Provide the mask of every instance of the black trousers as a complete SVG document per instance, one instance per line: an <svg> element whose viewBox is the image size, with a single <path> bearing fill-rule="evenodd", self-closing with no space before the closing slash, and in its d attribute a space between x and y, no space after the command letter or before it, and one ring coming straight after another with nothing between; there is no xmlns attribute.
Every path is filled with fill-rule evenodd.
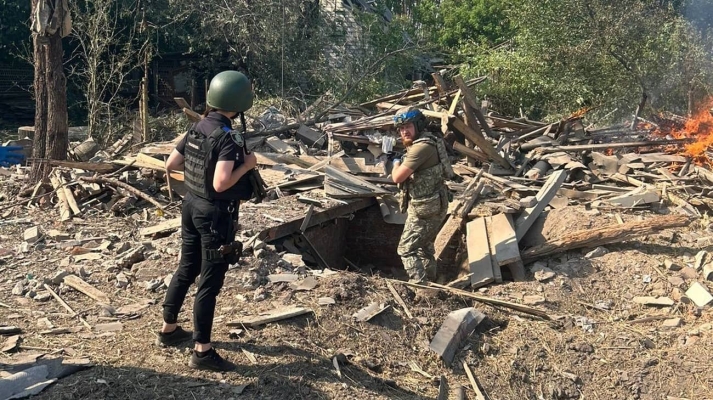
<svg viewBox="0 0 713 400"><path fill-rule="evenodd" d="M194 332L193 341L204 344L211 342L211 333L217 296L222 288L229 265L222 257L217 257L206 254L205 250L217 249L223 244L232 242L235 236L235 221L237 221L238 205L231 206L229 202L209 201L188 192L184 199L182 209L182 242L181 257L177 271L175 272L168 288L163 306L163 317L165 322L171 324L176 322L189 288L200 274L198 289L194 302L193 315Z"/></svg>

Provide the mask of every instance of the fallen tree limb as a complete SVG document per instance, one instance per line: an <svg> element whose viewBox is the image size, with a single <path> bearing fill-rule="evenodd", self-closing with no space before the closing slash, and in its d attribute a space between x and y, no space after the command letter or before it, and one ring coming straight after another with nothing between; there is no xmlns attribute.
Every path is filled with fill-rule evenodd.
<svg viewBox="0 0 713 400"><path fill-rule="evenodd" d="M116 179L106 177L98 176L96 177L79 177L80 180L92 183L100 183L109 184L124 189L137 197L145 200L149 202L158 208L163 211L163 206L157 201L151 197L137 189L127 184Z"/></svg>
<svg viewBox="0 0 713 400"><path fill-rule="evenodd" d="M500 306L508 308L545 319L546 320L552 320L552 317L544 311L531 307L519 304L497 299L450 287L430 282L428 286L402 281L394 280L394 282L398 282L409 286L426 289L447 291L454 294L473 299L486 304Z"/></svg>
<svg viewBox="0 0 713 400"><path fill-rule="evenodd" d="M563 237L521 252L523 262L527 264L540 258L575 249L589 247L595 247L616 242L624 241L639 236L652 233L656 231L670 228L686 226L692 219L685 215L668 215L648 219L643 221L633 221L622 224L614 224L600 228L575 231Z"/></svg>

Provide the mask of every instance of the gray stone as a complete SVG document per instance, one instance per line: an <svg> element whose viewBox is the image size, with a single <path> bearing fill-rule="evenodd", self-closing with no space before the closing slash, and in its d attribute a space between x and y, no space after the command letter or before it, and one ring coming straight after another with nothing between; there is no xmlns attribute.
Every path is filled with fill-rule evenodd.
<svg viewBox="0 0 713 400"><path fill-rule="evenodd" d="M146 290L150 291L154 291L155 290L161 286L163 282L161 280L157 279L152 279L152 280L145 282L145 286Z"/></svg>
<svg viewBox="0 0 713 400"><path fill-rule="evenodd" d="M608 250L604 247L600 246L595 249L589 252L585 255L585 258L588 259L599 257L600 257L608 253Z"/></svg>
<svg viewBox="0 0 713 400"><path fill-rule="evenodd" d="M51 279L51 283L55 285L58 285L63 282L65 276L69 275L69 272L63 269L61 269L55 273Z"/></svg>
<svg viewBox="0 0 713 400"><path fill-rule="evenodd" d="M15 285L12 290L12 295L18 296L22 296L25 292L25 286L23 281L18 281Z"/></svg>
<svg viewBox="0 0 713 400"><path fill-rule="evenodd" d="M44 302L49 301L52 297L52 295L47 291L43 291L38 293L33 297L33 300L40 302Z"/></svg>
<svg viewBox="0 0 713 400"><path fill-rule="evenodd" d="M120 273L116 275L116 287L121 288L126 288L129 284L129 280L127 276L123 273Z"/></svg>

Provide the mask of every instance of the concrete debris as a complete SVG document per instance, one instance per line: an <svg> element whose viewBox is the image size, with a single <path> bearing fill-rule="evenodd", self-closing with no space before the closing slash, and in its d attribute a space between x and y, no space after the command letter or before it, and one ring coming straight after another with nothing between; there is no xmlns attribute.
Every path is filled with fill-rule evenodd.
<svg viewBox="0 0 713 400"><path fill-rule="evenodd" d="M145 255L146 247L142 245L126 251L120 254L117 259L116 262L118 268L123 269L131 268L135 264L145 259Z"/></svg>
<svg viewBox="0 0 713 400"><path fill-rule="evenodd" d="M161 287L163 283L162 280L156 279L152 279L152 280L145 282L145 286L146 290L150 291L154 291L160 287Z"/></svg>
<svg viewBox="0 0 713 400"><path fill-rule="evenodd" d="M634 298L631 300L635 303L650 306L672 306L676 303L673 300L667 297L640 296Z"/></svg>
<svg viewBox="0 0 713 400"><path fill-rule="evenodd" d="M672 260L668 259L667 258L664 262L664 267L665 265L666 270L673 271L679 271L683 268L678 264L674 263Z"/></svg>
<svg viewBox="0 0 713 400"><path fill-rule="evenodd" d="M17 347L21 338L20 335L12 335L7 338L0 349L0 352L10 352L14 351Z"/></svg>
<svg viewBox="0 0 713 400"><path fill-rule="evenodd" d="M691 286L686 292L686 297L690 299L696 306L700 307L704 307L713 301L713 297L705 286L698 282L694 282Z"/></svg>
<svg viewBox="0 0 713 400"><path fill-rule="evenodd" d="M555 277L556 273L551 269L547 267L546 263L537 262L529 269L534 275L535 279L540 282L544 282L549 280Z"/></svg>
<svg viewBox="0 0 713 400"><path fill-rule="evenodd" d="M23 236L23 240L28 243L32 244L36 243L39 240L40 236L39 226L34 226L29 228L28 228L24 231Z"/></svg>
<svg viewBox="0 0 713 400"><path fill-rule="evenodd" d="M24 295L26 291L25 284L23 281L18 281L13 287L12 292L11 290L12 295L19 296L20 296Z"/></svg>
<svg viewBox="0 0 713 400"><path fill-rule="evenodd" d="M32 299L38 302L44 302L49 301L52 297L50 293L46 291L41 291L43 292L38 292Z"/></svg>
<svg viewBox="0 0 713 400"><path fill-rule="evenodd" d="M527 295L523 297L523 304L528 305L538 305L543 304L547 301L546 300L543 296L537 295Z"/></svg>
<svg viewBox="0 0 713 400"><path fill-rule="evenodd" d="M672 318L670 319L666 319L662 324L662 328L669 329L680 327L682 323L682 319L680 318Z"/></svg>
<svg viewBox="0 0 713 400"><path fill-rule="evenodd" d="M585 256L586 259L590 259L600 257L608 253L610 251L604 247L600 246L587 253Z"/></svg>
<svg viewBox="0 0 713 400"><path fill-rule="evenodd" d="M683 267L679 272L682 278L686 279L687 280L696 280L698 277L698 273L694 268L688 267Z"/></svg>
<svg viewBox="0 0 713 400"><path fill-rule="evenodd" d="M122 272L120 272L120 273L116 275L116 287L120 288L124 288L128 287L129 283L129 280L127 276Z"/></svg>

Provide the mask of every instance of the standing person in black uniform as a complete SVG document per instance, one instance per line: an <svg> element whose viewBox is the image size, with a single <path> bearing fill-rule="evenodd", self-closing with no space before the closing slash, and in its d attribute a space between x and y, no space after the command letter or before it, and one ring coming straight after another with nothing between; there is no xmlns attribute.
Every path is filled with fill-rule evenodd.
<svg viewBox="0 0 713 400"><path fill-rule="evenodd" d="M257 162L254 154L249 153L245 147L242 132L232 130L232 119L239 115L245 131L244 113L253 105L253 95L251 85L246 76L236 71L224 71L215 76L210 83L207 98L207 108L203 119L190 128L182 141L178 143L167 161L167 170L184 170L185 184L188 190L182 204L182 245L180 262L168 288L163 306L164 323L156 342L161 346L173 346L192 338L195 344L189 367L222 371L234 370L236 365L220 356L211 345L211 332L217 296L221 290L229 264L237 262L242 245L234 242L237 224L240 200L250 200L253 190L249 176ZM195 299L193 313L194 332L183 330L177 323L177 318L189 288L200 274L198 289Z"/></svg>

